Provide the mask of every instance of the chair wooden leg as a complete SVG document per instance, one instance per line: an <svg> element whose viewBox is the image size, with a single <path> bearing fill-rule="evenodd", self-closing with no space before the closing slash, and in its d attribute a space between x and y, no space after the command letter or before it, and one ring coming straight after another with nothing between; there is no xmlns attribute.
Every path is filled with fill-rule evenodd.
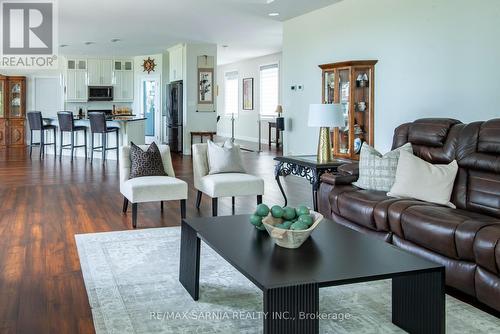
<svg viewBox="0 0 500 334"><path fill-rule="evenodd" d="M91 149L90 156L90 161L91 165L93 163L94 149L94 134L95 133L91 132L91 142L90 146L91 144L90 151Z"/></svg>
<svg viewBox="0 0 500 334"><path fill-rule="evenodd" d="M262 203L262 195L257 195L257 205L258 205Z"/></svg>
<svg viewBox="0 0 500 334"><path fill-rule="evenodd" d="M235 198L234 196L231 198L232 202L232 215L235 215Z"/></svg>
<svg viewBox="0 0 500 334"><path fill-rule="evenodd" d="M127 198L125 197L124 196L123 209L123 213L126 213L128 208L128 204L129 202Z"/></svg>
<svg viewBox="0 0 500 334"><path fill-rule="evenodd" d="M218 214L218 198L212 198L212 214L215 218Z"/></svg>
<svg viewBox="0 0 500 334"><path fill-rule="evenodd" d="M159 201L161 202L161 211L163 214L164 210L164 202L163 201Z"/></svg>
<svg viewBox="0 0 500 334"><path fill-rule="evenodd" d="M104 165L106 158L106 149L107 145L106 141L107 137L106 138L106 133L103 133L102 136L102 162Z"/></svg>
<svg viewBox="0 0 500 334"><path fill-rule="evenodd" d="M84 130L84 145L85 155L85 159L86 161L88 157L87 153L88 154L87 137L87 130Z"/></svg>
<svg viewBox="0 0 500 334"><path fill-rule="evenodd" d="M57 135L55 127L53 130L54 146L54 159L57 155L57 141L56 139Z"/></svg>
<svg viewBox="0 0 500 334"><path fill-rule="evenodd" d="M138 203L132 203L132 225L134 229L137 227L137 211Z"/></svg>
<svg viewBox="0 0 500 334"><path fill-rule="evenodd" d="M63 141L63 133L64 132L60 131L60 144L59 155L59 159L60 161L62 157Z"/></svg>
<svg viewBox="0 0 500 334"><path fill-rule="evenodd" d="M186 217L186 201L187 200L183 199L181 200L180 201L181 218L181 219L185 219Z"/></svg>
<svg viewBox="0 0 500 334"><path fill-rule="evenodd" d="M33 141L33 130L30 130L30 158L32 157L32 153Z"/></svg>
<svg viewBox="0 0 500 334"><path fill-rule="evenodd" d="M71 161L73 161L74 152L75 140L75 132L73 131L71 131Z"/></svg>
<svg viewBox="0 0 500 334"><path fill-rule="evenodd" d="M197 194L196 203L196 208L199 209L201 202L202 196L202 192L198 190Z"/></svg>
<svg viewBox="0 0 500 334"><path fill-rule="evenodd" d="M43 128L40 132L40 143L39 158L42 159L43 159L44 151L44 133Z"/></svg>

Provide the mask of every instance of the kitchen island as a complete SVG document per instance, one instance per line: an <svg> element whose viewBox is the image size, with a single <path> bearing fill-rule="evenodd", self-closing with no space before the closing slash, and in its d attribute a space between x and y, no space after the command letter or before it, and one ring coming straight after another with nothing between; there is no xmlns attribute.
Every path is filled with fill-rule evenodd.
<svg viewBox="0 0 500 334"><path fill-rule="evenodd" d="M107 120L107 127L118 127L118 146L130 145L130 141L137 145L141 145L145 144L145 122L146 118L142 117L116 116ZM75 126L83 126L87 127L87 139L88 147L87 147L89 158L91 153L90 143L92 134L90 128L90 121L87 119L75 119ZM79 131L75 133L75 145L83 145L85 141L83 131ZM107 147L113 147L117 146L115 134L108 134L107 141ZM50 124L58 126L58 121L57 117L43 118L45 124ZM116 151L112 150L107 152L106 159L117 160ZM94 146L101 146L101 134L94 134ZM84 148L75 148L75 156L79 156L83 157L85 155ZM69 132L64 132L63 136L64 144L70 143L71 139ZM45 142L53 142L52 133L47 132ZM60 140L60 133L57 129L57 152L59 152ZM46 147L46 154L53 154L53 150ZM93 158L101 158L101 154L96 151ZM70 155L70 150L63 150L63 155ZM40 139L35 137L34 142Z"/></svg>

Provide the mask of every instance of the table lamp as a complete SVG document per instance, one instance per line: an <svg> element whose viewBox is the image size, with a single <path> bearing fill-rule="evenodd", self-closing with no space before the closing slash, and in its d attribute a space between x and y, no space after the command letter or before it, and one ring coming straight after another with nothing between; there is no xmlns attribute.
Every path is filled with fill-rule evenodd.
<svg viewBox="0 0 500 334"><path fill-rule="evenodd" d="M309 108L308 127L320 127L319 137L317 151L317 159L318 163L325 163L332 160L332 148L330 132L330 127L338 127L345 126L345 121L343 115L343 109L341 104L311 104Z"/></svg>

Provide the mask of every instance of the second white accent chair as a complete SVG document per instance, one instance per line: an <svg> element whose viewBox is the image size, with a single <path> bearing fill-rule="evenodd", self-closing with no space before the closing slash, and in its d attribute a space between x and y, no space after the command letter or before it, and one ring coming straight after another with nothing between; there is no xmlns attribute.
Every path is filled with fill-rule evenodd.
<svg viewBox="0 0 500 334"><path fill-rule="evenodd" d="M180 200L181 219L186 217L186 200L188 196L188 186L185 181L175 178L175 174L172 163L169 146L167 145L158 145L159 150L162 157L163 165L165 171L168 176L146 176L129 179L131 162L130 159L130 146L121 147L119 172L120 176L120 191L124 197L123 213L126 213L129 200L132 204L132 223L134 229L137 225L137 213L138 203L151 202L161 202L161 211L163 211L163 201ZM150 145L138 145L142 150L147 150Z"/></svg>
<svg viewBox="0 0 500 334"><path fill-rule="evenodd" d="M207 143L204 144L196 144L192 145L193 166L194 180L194 186L197 191L196 207L199 208L203 193L212 198L212 212L213 216L217 216L218 212L218 198L223 197L232 197L232 213L235 214L235 196L257 196L257 204L262 203L262 196L264 193L264 179L247 173L231 173L209 174L208 153Z"/></svg>

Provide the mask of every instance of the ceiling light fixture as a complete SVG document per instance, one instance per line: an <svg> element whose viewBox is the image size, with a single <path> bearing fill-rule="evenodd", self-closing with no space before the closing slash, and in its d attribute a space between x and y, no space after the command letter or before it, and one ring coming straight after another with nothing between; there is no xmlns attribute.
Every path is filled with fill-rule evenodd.
<svg viewBox="0 0 500 334"><path fill-rule="evenodd" d="M114 42L119 42L122 40L119 38L115 38L111 39L111 42L116 43Z"/></svg>
<svg viewBox="0 0 500 334"><path fill-rule="evenodd" d="M276 0L266 0L266 3L269 4L275 1Z"/></svg>
<svg viewBox="0 0 500 334"><path fill-rule="evenodd" d="M277 12L274 12L267 14L271 17L275 17L281 15Z"/></svg>
<svg viewBox="0 0 500 334"><path fill-rule="evenodd" d="M222 48L228 48L228 45L222 45Z"/></svg>
<svg viewBox="0 0 500 334"><path fill-rule="evenodd" d="M96 43L94 42L88 41L83 43L86 45L91 45Z"/></svg>

